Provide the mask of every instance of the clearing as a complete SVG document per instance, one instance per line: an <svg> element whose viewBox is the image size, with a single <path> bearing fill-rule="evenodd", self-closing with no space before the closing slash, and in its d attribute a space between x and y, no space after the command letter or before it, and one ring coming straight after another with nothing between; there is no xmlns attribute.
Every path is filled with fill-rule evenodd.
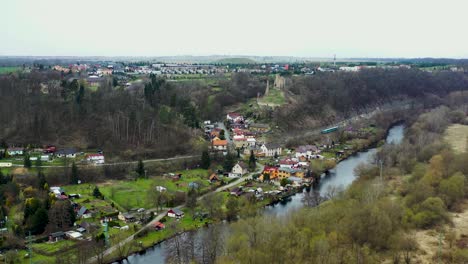
<svg viewBox="0 0 468 264"><path fill-rule="evenodd" d="M272 106L270 107L280 106L286 103L286 98L285 100L284 92L278 89L273 88L269 90L268 95L264 96L265 97L260 98L258 104L261 105Z"/></svg>
<svg viewBox="0 0 468 264"><path fill-rule="evenodd" d="M445 132L444 139L451 145L455 152L459 153L463 153L466 152L467 148L468 130L468 125L455 124L450 126L449 126Z"/></svg>

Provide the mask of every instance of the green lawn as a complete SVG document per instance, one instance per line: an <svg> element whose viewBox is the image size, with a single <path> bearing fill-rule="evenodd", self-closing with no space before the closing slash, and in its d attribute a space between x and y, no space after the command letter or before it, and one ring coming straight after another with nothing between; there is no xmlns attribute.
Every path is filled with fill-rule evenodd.
<svg viewBox="0 0 468 264"><path fill-rule="evenodd" d="M119 205L127 209L134 208L150 208L154 207L148 199L148 193L156 190L151 190L151 186L163 186L170 192L182 191L185 192L188 190L188 186L190 182L198 182L201 186L201 190L205 190L210 187L207 180L208 176L207 170L199 169L194 170L188 170L177 172L183 174L182 179L178 181L174 181L169 177L158 176L147 179L143 179L124 181L114 181L110 183L103 184L99 186L101 192L107 197Z"/></svg>
<svg viewBox="0 0 468 264"><path fill-rule="evenodd" d="M50 256L54 254L67 249L71 247L75 244L73 241L69 240L61 240L61 241L50 243L49 242L32 244L32 249L33 247L34 252L38 252L40 254Z"/></svg>
<svg viewBox="0 0 468 264"><path fill-rule="evenodd" d="M271 88L269 91L268 95L260 99L260 103L265 104L269 104L277 106L280 106L286 103L285 97L283 92L277 89Z"/></svg>
<svg viewBox="0 0 468 264"><path fill-rule="evenodd" d="M19 71L22 68L18 67L0 67L0 74L6 74Z"/></svg>

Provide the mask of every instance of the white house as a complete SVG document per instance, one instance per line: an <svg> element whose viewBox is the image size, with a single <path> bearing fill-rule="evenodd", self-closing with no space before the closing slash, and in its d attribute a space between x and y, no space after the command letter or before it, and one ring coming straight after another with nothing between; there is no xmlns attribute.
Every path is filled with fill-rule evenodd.
<svg viewBox="0 0 468 264"><path fill-rule="evenodd" d="M254 147L256 144L256 139L254 138L247 138L247 142L249 146Z"/></svg>
<svg viewBox="0 0 468 264"><path fill-rule="evenodd" d="M86 160L89 162L91 162L97 164L103 164L105 163L105 159L103 154L89 154L86 156Z"/></svg>
<svg viewBox="0 0 468 264"><path fill-rule="evenodd" d="M12 148L8 148L7 151L8 155L13 156L19 155L23 155L23 148L11 147Z"/></svg>
<svg viewBox="0 0 468 264"><path fill-rule="evenodd" d="M296 150L295 157L297 158L304 157L308 159L310 159L317 155L320 151L319 148L313 145L303 145L305 146L300 146L296 148Z"/></svg>
<svg viewBox="0 0 468 264"><path fill-rule="evenodd" d="M244 162L238 162L237 164L233 166L232 170L228 175L228 177L232 178L241 177L248 172L248 169Z"/></svg>
<svg viewBox="0 0 468 264"><path fill-rule="evenodd" d="M78 151L76 149L72 148L68 148L66 149L62 149L57 151L55 154L58 157L75 158Z"/></svg>
<svg viewBox="0 0 468 264"><path fill-rule="evenodd" d="M174 208L169 210L168 209L167 216L169 217L176 218L180 218L184 216L183 210L182 212L180 209Z"/></svg>
<svg viewBox="0 0 468 264"><path fill-rule="evenodd" d="M282 151L282 149L280 145L279 144L269 143L264 143L261 147L262 153L264 153L266 157L272 157L276 155L281 155Z"/></svg>
<svg viewBox="0 0 468 264"><path fill-rule="evenodd" d="M244 120L243 116L238 113L237 113L231 112L233 113L228 113L226 119L227 117L227 121L234 123L236 123L240 122Z"/></svg>

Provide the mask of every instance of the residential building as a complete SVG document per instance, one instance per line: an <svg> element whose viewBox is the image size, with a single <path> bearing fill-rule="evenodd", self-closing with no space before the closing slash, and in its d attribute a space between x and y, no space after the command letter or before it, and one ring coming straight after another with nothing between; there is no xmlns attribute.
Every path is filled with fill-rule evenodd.
<svg viewBox="0 0 468 264"><path fill-rule="evenodd" d="M282 147L278 144L272 143L264 143L261 147L262 152L263 152L266 157L272 157L276 155L281 155L282 151Z"/></svg>
<svg viewBox="0 0 468 264"><path fill-rule="evenodd" d="M167 215L168 217L177 218L182 218L184 216L184 212L179 209L175 208L168 210Z"/></svg>
<svg viewBox="0 0 468 264"><path fill-rule="evenodd" d="M227 150L227 146L228 144L227 140L214 140L216 141L212 141L212 149L214 150L223 151Z"/></svg>
<svg viewBox="0 0 468 264"><path fill-rule="evenodd" d="M23 155L23 148L13 147L9 147L11 148L7 148L7 154L11 156L22 155Z"/></svg>
<svg viewBox="0 0 468 264"><path fill-rule="evenodd" d="M241 177L245 174L248 173L248 169L247 165L243 162L238 162L237 164L233 166L232 171L229 173L229 177Z"/></svg>
<svg viewBox="0 0 468 264"><path fill-rule="evenodd" d="M95 164L103 164L105 163L105 159L103 154L88 154L86 157L86 161L91 162Z"/></svg>
<svg viewBox="0 0 468 264"><path fill-rule="evenodd" d="M64 149L61 149L55 152L55 155L58 157L75 158L78 152L75 148L68 148Z"/></svg>

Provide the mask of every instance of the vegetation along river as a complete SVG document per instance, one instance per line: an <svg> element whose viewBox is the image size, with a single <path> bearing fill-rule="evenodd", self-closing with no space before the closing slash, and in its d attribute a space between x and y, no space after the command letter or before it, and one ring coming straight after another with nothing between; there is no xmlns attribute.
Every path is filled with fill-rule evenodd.
<svg viewBox="0 0 468 264"><path fill-rule="evenodd" d="M336 167L330 171L328 175L322 177L319 188L321 195L325 195L331 188L345 188L351 184L356 177L354 170L359 164L368 162L377 151L377 148L372 148L365 151L359 152L338 163ZM141 264L153 264L164 263L164 255L167 242L163 242L147 250L146 253L138 255L138 254L130 256L124 263ZM274 205L266 207L263 211L267 214L279 216L285 215L292 210L298 209L303 206L302 197L303 199L303 193L297 193L290 198L287 202L278 203ZM386 144L398 144L402 141L404 134L404 124L397 124L389 129L386 139ZM205 232L204 228L197 231L197 233Z"/></svg>

